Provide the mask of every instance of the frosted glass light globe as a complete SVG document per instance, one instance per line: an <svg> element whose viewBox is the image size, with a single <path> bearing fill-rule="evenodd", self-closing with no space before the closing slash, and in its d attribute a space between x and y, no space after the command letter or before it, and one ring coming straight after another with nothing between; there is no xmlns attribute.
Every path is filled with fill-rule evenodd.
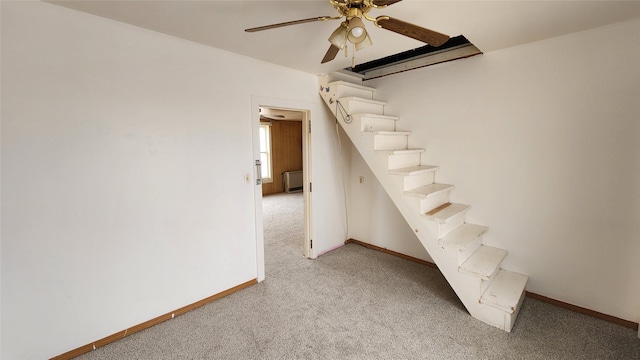
<svg viewBox="0 0 640 360"><path fill-rule="evenodd" d="M351 30L351 34L355 37L357 38L361 36L364 32L363 28L359 27L355 27Z"/></svg>

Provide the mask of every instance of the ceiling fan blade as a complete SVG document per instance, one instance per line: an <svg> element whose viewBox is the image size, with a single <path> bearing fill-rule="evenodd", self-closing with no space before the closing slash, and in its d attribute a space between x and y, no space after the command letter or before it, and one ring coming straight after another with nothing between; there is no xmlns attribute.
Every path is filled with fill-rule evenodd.
<svg viewBox="0 0 640 360"><path fill-rule="evenodd" d="M441 45L448 41L449 36L444 34L415 25L396 19L386 16L381 16L376 19L375 23L382 28L395 32L402 35L410 37L436 47Z"/></svg>
<svg viewBox="0 0 640 360"><path fill-rule="evenodd" d="M328 20L333 18L329 16L322 16L318 17L311 18L279 23L246 29L245 28L245 32L254 32L266 30L276 28L299 24L319 21L323 21Z"/></svg>
<svg viewBox="0 0 640 360"><path fill-rule="evenodd" d="M401 1L403 0L374 0L373 3L374 5L379 7L388 6L396 3Z"/></svg>
<svg viewBox="0 0 640 360"><path fill-rule="evenodd" d="M331 45L321 62L321 64L323 64L330 61L334 59L338 53L340 49L334 45L332 43Z"/></svg>

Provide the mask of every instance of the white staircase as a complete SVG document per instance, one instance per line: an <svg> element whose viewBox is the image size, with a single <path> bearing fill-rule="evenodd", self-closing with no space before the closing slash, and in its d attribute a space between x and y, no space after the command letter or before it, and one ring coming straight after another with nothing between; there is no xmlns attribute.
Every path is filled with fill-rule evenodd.
<svg viewBox="0 0 640 360"><path fill-rule="evenodd" d="M469 205L449 202L454 185L435 183L435 176L438 167L422 163L421 154L425 150L409 148L408 137L412 134L407 131L398 131L396 127L399 118L384 113L385 102L374 100L374 89L362 85L358 77L344 71L320 76L320 94L368 165L448 281L470 314L483 322L507 331L511 331L524 297L527 276L501 269L501 263L507 254L506 250L482 245L482 236L488 231L487 227L464 222Z"/></svg>

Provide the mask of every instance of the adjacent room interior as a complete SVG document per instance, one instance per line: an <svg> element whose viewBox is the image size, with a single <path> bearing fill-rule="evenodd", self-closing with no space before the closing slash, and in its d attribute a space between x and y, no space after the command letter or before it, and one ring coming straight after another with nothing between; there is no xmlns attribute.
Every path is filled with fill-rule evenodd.
<svg viewBox="0 0 640 360"><path fill-rule="evenodd" d="M309 212L305 210L305 199L303 195L303 121L304 113L300 111L285 110L266 106L260 108L260 152L262 180L263 216L265 230L272 227L278 228L277 233L283 236L277 237L271 237L265 236L265 266L268 274L270 257L279 257L284 255L300 257L306 253L304 227L308 220L304 216ZM272 246L284 251L275 255L269 255L267 239L283 242L282 246ZM295 230L302 229L302 233Z"/></svg>

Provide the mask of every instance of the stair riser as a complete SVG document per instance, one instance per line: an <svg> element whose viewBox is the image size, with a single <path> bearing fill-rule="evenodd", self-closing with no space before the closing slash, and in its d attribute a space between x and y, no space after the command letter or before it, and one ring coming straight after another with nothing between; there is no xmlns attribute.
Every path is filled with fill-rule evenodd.
<svg viewBox="0 0 640 360"><path fill-rule="evenodd" d="M526 293L523 291L516 307L514 312L511 315L507 314L508 316L508 322L504 322L506 327L508 324L508 328L504 329L510 333L516 320L523 303L525 296Z"/></svg>
<svg viewBox="0 0 640 360"><path fill-rule="evenodd" d="M509 331L507 327L511 326L511 318L504 316L509 314L496 308L480 303L478 299L466 305L467 309L473 317L498 328ZM478 294L484 286L483 282L480 278L468 276L461 274L461 277L456 278L453 289L460 298L477 298ZM448 273L450 269L445 268L450 264L443 264L443 266L439 268L444 272ZM453 255L453 252L451 248L444 248L445 252ZM507 325L505 327L505 320Z"/></svg>
<svg viewBox="0 0 640 360"><path fill-rule="evenodd" d="M389 169L389 174L394 175L411 176L430 173L433 174L438 170L438 168L433 166L425 165L420 165L417 167L401 169ZM424 167L424 169L416 169L419 167Z"/></svg>
<svg viewBox="0 0 640 360"><path fill-rule="evenodd" d="M362 117L361 122L361 132L388 131L396 131L396 120L385 119L366 117Z"/></svg>
<svg viewBox="0 0 640 360"><path fill-rule="evenodd" d="M334 99L339 99L345 97L359 97L367 99L373 99L373 91L363 90L365 89L359 89L343 85L330 85L330 93L332 93Z"/></svg>
<svg viewBox="0 0 640 360"><path fill-rule="evenodd" d="M412 154L388 155L388 169L396 169L419 165L421 159L419 153Z"/></svg>
<svg viewBox="0 0 640 360"><path fill-rule="evenodd" d="M374 135L374 150L385 150L404 149L408 149L408 136L390 135Z"/></svg>
<svg viewBox="0 0 640 360"><path fill-rule="evenodd" d="M481 306L471 315L476 318L488 324L511 333L511 331L516 317L511 314L505 312L490 306Z"/></svg>
<svg viewBox="0 0 640 360"><path fill-rule="evenodd" d="M506 312L501 309L496 308L490 305L480 306L476 312L472 315L482 321L491 325L499 328L508 332L511 332L520 310L521 310L525 295L525 292L523 291L513 312L512 313Z"/></svg>
<svg viewBox="0 0 640 360"><path fill-rule="evenodd" d="M484 293L487 289L493 282L497 276L498 272L500 271L500 267L488 278L490 279L486 280L483 279L481 283L480 294L484 294Z"/></svg>
<svg viewBox="0 0 640 360"><path fill-rule="evenodd" d="M403 183L404 187L403 190L405 191L415 189L426 185L433 184L435 175L434 172L429 172L416 175L404 176Z"/></svg>
<svg viewBox="0 0 640 360"><path fill-rule="evenodd" d="M436 208L449 202L450 194L449 190L444 192L436 194L430 196L425 199L420 199L420 213L425 214Z"/></svg>
<svg viewBox="0 0 640 360"><path fill-rule="evenodd" d="M328 84L335 81L343 81L353 83L358 85L362 85L363 80L363 76L349 72L337 71L326 74L320 75L320 84Z"/></svg>
<svg viewBox="0 0 640 360"><path fill-rule="evenodd" d="M481 287L479 288L480 292L478 293L482 294L488 287L493 281L498 273L500 269L499 265L491 274L491 275L484 279L480 277L480 275L466 271L461 268L459 268L459 272L468 275L472 277L476 277L482 280Z"/></svg>
<svg viewBox="0 0 640 360"><path fill-rule="evenodd" d="M463 263L481 246L482 242L482 236L476 238L473 242L468 245L466 249L458 251L458 264L462 264Z"/></svg>
<svg viewBox="0 0 640 360"><path fill-rule="evenodd" d="M439 239L444 237L457 228L465 222L465 216L466 212L462 212L450 218L444 223L440 223L438 230Z"/></svg>
<svg viewBox="0 0 640 360"><path fill-rule="evenodd" d="M472 242L463 250L461 250L441 244L441 248L445 251L450 253L452 257L457 257L458 269L460 265L462 265L481 245L482 242L481 237L478 237ZM484 293L484 291L488 286L487 281L477 278L479 281L478 285L480 289L480 294ZM497 271L494 275L494 278L497 274Z"/></svg>
<svg viewBox="0 0 640 360"><path fill-rule="evenodd" d="M500 270L491 284L483 293L480 299L480 303L490 306L510 314L516 313L522 301L526 286L527 277L523 275L505 270Z"/></svg>
<svg viewBox="0 0 640 360"><path fill-rule="evenodd" d="M380 104L371 103L355 100L357 99L350 99L346 100L341 100L340 103L345 109L348 114L363 113L380 114L380 115L384 114L384 106Z"/></svg>

